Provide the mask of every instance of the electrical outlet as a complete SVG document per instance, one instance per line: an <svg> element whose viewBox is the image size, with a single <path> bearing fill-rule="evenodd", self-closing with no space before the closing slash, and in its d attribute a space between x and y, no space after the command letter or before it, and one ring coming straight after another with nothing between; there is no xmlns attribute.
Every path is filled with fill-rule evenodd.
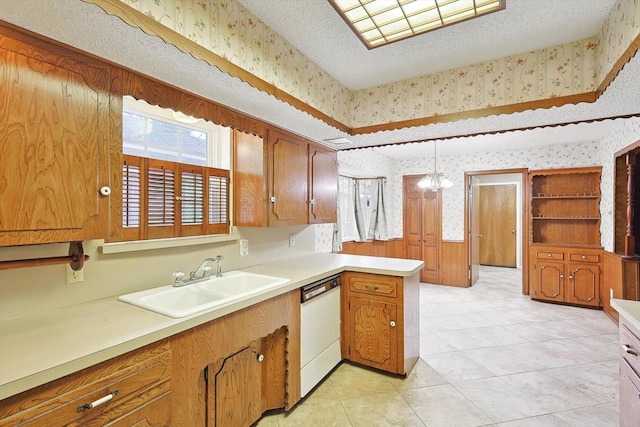
<svg viewBox="0 0 640 427"><path fill-rule="evenodd" d="M248 243L249 243L247 239L240 239L240 256L247 256L249 252L249 248Z"/></svg>
<svg viewBox="0 0 640 427"><path fill-rule="evenodd" d="M73 270L70 265L65 265L66 271L66 283L69 284L83 282L83 269L77 270Z"/></svg>
<svg viewBox="0 0 640 427"><path fill-rule="evenodd" d="M295 236L294 234L290 234L289 237L289 247L295 247Z"/></svg>

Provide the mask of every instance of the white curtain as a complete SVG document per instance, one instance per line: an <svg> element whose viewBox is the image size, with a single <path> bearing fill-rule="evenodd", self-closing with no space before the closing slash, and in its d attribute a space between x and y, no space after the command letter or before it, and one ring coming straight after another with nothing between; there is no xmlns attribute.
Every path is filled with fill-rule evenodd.
<svg viewBox="0 0 640 427"><path fill-rule="evenodd" d="M341 219L341 208L340 197L337 197L336 206L336 221L333 225L332 248L332 252L338 252L342 251L343 247L342 242Z"/></svg>
<svg viewBox="0 0 640 427"><path fill-rule="evenodd" d="M376 178L375 187L376 190L373 198L374 202L369 225L369 229L366 237L371 240L388 240L388 233L387 218L385 204L385 178Z"/></svg>
<svg viewBox="0 0 640 427"><path fill-rule="evenodd" d="M357 232L356 241L366 241L367 237L367 231L364 219L364 215L361 202L360 186L358 180L354 179L353 181L354 191L353 190L354 197L353 201L355 218L355 223Z"/></svg>

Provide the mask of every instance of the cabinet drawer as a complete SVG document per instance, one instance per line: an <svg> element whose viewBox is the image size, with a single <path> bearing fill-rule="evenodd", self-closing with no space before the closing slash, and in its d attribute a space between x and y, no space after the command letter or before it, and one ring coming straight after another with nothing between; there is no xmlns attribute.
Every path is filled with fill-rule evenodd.
<svg viewBox="0 0 640 427"><path fill-rule="evenodd" d="M592 262L596 263L599 262L599 256L598 254L576 253L569 253L569 260L571 261L588 262Z"/></svg>
<svg viewBox="0 0 640 427"><path fill-rule="evenodd" d="M536 253L536 258L539 259L564 260L564 253L562 252L544 251L538 250Z"/></svg>
<svg viewBox="0 0 640 427"><path fill-rule="evenodd" d="M378 295L395 298L397 295L397 291L398 285L397 281L390 277L373 275L362 275L354 276L348 275L348 284L350 292L355 292Z"/></svg>
<svg viewBox="0 0 640 427"><path fill-rule="evenodd" d="M620 324L620 346L621 344L620 352L622 359L624 359L637 374L640 374L640 339L636 333L635 329L631 329L626 323L622 322Z"/></svg>
<svg viewBox="0 0 640 427"><path fill-rule="evenodd" d="M11 426L18 424L25 427L64 425L103 426L109 422L121 417L170 391L171 361L171 354L168 349L152 345L148 352L135 351L36 388L22 393L4 400L0 412L0 427ZM93 409L86 406L91 403L95 403Z"/></svg>

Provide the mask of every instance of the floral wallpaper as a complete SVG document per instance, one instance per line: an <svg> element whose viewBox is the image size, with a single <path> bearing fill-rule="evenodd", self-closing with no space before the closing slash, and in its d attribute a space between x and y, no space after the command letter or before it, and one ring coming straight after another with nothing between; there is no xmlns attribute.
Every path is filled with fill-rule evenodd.
<svg viewBox="0 0 640 427"><path fill-rule="evenodd" d="M613 252L614 248L614 199L613 201L615 172L614 168L615 162L615 153L624 148L640 140L640 118L635 117L627 120L618 125L607 137L603 138L598 148L598 164L603 164L601 184L601 203L600 207L601 213L601 243L606 251Z"/></svg>
<svg viewBox="0 0 640 427"><path fill-rule="evenodd" d="M596 52L598 60L597 67L598 83L601 83L617 61L634 40L640 35L640 0L618 0L614 5L609 15L598 34L597 37L600 42L597 47Z"/></svg>
<svg viewBox="0 0 640 427"><path fill-rule="evenodd" d="M319 252L328 253L332 252L332 248L333 232L334 224L332 223L330 224L318 224L314 225L315 230L315 252Z"/></svg>
<svg viewBox="0 0 640 427"><path fill-rule="evenodd" d="M454 113L552 98L594 91L597 87L595 50L598 38L592 37L587 39L536 51L507 57L427 75L412 79L354 92L351 97L351 126L360 127L383 123Z"/></svg>
<svg viewBox="0 0 640 427"><path fill-rule="evenodd" d="M341 84L235 0L119 0L320 111L351 127L360 127L546 99L595 91L621 55L640 33L640 0L618 0L598 34L582 40L422 76L416 78L352 92Z"/></svg>
<svg viewBox="0 0 640 427"><path fill-rule="evenodd" d="M591 166L600 164L598 156L598 141L545 146L524 150L509 150L485 152L456 156L446 156L438 155L438 170L454 183L453 187L442 191L442 240L462 241L464 237L464 173L470 171L519 168L540 169L570 167ZM371 155L372 149L338 151L338 160L341 165L345 164L362 167L374 174L384 168L389 183L388 192L389 199L388 221L390 229L390 237L402 237L402 176L423 174L433 171L433 157L426 157L407 160L396 160L374 152L375 157Z"/></svg>
<svg viewBox="0 0 640 427"><path fill-rule="evenodd" d="M349 117L350 91L336 80L235 0L119 0L258 77L339 121L344 121Z"/></svg>

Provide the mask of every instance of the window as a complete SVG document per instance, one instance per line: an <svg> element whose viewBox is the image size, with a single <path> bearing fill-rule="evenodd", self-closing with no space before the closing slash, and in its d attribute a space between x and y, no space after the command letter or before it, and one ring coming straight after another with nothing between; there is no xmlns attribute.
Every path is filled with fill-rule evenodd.
<svg viewBox="0 0 640 427"><path fill-rule="evenodd" d="M168 116L173 112L131 99L125 99L125 109L123 113L123 236L121 240L125 241L214 234L229 234L229 196L230 130L201 120L191 121L188 125ZM226 165L226 169L214 166Z"/></svg>
<svg viewBox="0 0 640 427"><path fill-rule="evenodd" d="M359 240L356 224L354 200L355 196L355 185L358 185L358 190L363 216L363 221L365 232L369 229L374 204L376 187L374 179L356 179L343 176L339 176L339 185L340 222L342 237L342 241Z"/></svg>

